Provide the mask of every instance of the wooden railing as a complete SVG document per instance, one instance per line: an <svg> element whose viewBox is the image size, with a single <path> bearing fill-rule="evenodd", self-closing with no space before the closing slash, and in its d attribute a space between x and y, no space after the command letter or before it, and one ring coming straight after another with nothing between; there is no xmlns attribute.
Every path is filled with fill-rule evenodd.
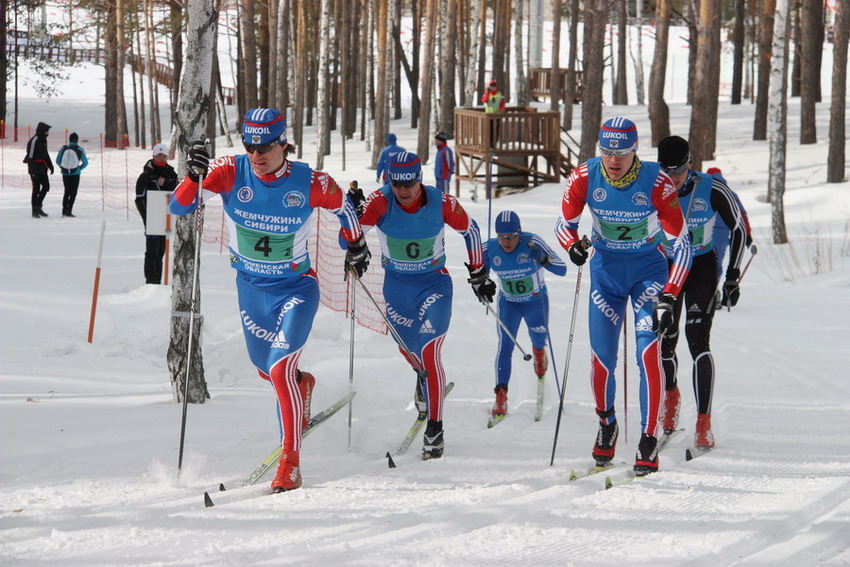
<svg viewBox="0 0 850 567"><path fill-rule="evenodd" d="M551 98L553 78L555 74L555 70L551 68L533 68L529 70L528 78L529 82L529 94L536 100L543 98ZM559 97L562 102L566 98L566 87L567 75L570 69L564 68L558 68L557 73L560 77L560 87L561 93ZM580 102L582 93L582 71L576 71L576 89L574 103Z"/></svg>

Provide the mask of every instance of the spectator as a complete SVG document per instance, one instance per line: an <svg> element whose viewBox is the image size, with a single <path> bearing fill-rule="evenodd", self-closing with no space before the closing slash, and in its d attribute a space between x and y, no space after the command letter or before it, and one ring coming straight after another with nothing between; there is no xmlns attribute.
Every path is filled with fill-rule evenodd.
<svg viewBox="0 0 850 567"><path fill-rule="evenodd" d="M439 132L435 137L437 151L435 163L435 171L436 187L444 193L449 193L451 177L454 172L455 165L453 151L447 146L447 137L445 133Z"/></svg>
<svg viewBox="0 0 850 567"><path fill-rule="evenodd" d="M51 126L43 122L39 122L36 129L36 133L27 143L27 152L23 161L27 164L29 173L32 183L32 191L31 202L33 219L49 216L43 210L43 201L50 188L48 173L53 174L54 168L47 146L47 138Z"/></svg>
<svg viewBox="0 0 850 567"><path fill-rule="evenodd" d="M147 235L147 197L149 191L174 191L178 183L177 173L172 166L167 163L169 150L167 144L159 143L154 146L152 152L153 156L145 165L142 172L137 181L135 203L143 221L146 231L146 246L144 266L144 272L146 284L160 284L162 279L163 261L165 250L165 235Z"/></svg>
<svg viewBox="0 0 850 567"><path fill-rule="evenodd" d="M81 171L86 168L89 163L84 149L78 145L78 136L75 132L70 134L69 139L69 143L60 148L56 161L60 168L64 187L63 205L62 212L63 217L75 217L72 211L79 187Z"/></svg>

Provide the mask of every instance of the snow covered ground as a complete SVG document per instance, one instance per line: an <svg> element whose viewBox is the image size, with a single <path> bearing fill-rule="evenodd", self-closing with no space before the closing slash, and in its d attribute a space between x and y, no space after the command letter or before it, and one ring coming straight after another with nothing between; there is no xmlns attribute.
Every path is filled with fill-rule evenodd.
<svg viewBox="0 0 850 567"><path fill-rule="evenodd" d="M766 192L768 143L751 141L753 106L721 104L717 162L748 209L759 252L744 280L740 305L715 317L713 344L718 375L713 408L717 450L688 463L684 458L696 422L686 345L680 344L684 431L664 449L659 473L606 491L600 475L569 483L569 469L588 468L596 426L588 377L587 284L582 291L555 464L549 467L558 403L552 370L563 372L576 275L572 265L566 278L549 277L556 359L548 376L544 420L533 422L535 380L530 366L515 355L509 418L490 431L485 424L493 396L496 327L467 288L462 237L448 233L448 265L455 282L454 319L443 351L448 377L457 384L446 402L446 456L439 461L418 461L419 441L390 470L383 455L396 446L412 421L413 376L387 336L357 329L351 444L345 410L305 440L302 457L304 488L290 493L236 501L241 494L261 495L270 478L254 488L234 490L277 443L273 392L248 363L238 318L233 274L218 246L204 246L201 272L205 367L212 400L189 407L184 472L176 477L181 406L173 403L166 363L171 290L142 284L143 238L140 220L81 197L73 219L60 217L61 182L56 175L44 206L50 218L31 219L28 186L5 185L0 201L0 440L0 562L4 565L490 565L496 563L532 565L850 565L850 440L849 433L850 195L847 184L825 185L828 100L819 107L818 145L798 146L799 109L794 98L789 109L789 170L785 209L791 245L773 246ZM322 307L301 361L318 379L313 408L321 409L348 391L348 320ZM557 183L495 200L492 212L514 209L528 229L555 243L552 231L563 188ZM626 418L622 369L618 369L618 412L622 428L616 463L631 464L639 435L638 376L630 334ZM54 129L102 120L96 88L73 93L74 117L53 111ZM326 160L326 169L341 182L356 178L370 191L369 153L350 142L346 172L335 155ZM101 221L107 232L94 343L85 342ZM22 123L36 123L57 105L23 98ZM649 138L645 107L605 107L604 115L628 115ZM673 133L687 135L689 108L677 103L671 106ZM462 202L487 233L488 203L471 203L465 186ZM392 123L402 146L416 147L406 118ZM218 505L206 510L201 496L221 483L233 491L212 494ZM18 156L6 155L6 168L23 167ZM654 150L645 144L640 157L653 160ZM518 340L529 348L523 328Z"/></svg>

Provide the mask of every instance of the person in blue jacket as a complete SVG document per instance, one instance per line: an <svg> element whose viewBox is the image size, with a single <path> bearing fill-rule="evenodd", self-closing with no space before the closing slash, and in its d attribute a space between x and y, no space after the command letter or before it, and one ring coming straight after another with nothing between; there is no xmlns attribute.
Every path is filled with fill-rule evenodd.
<svg viewBox="0 0 850 567"><path fill-rule="evenodd" d="M545 349L548 330L549 301L544 279L545 270L561 277L567 273L567 266L538 234L522 230L519 216L514 211L503 211L496 217L495 226L497 237L488 240L485 247L485 259L491 272L499 276L501 290L499 294L497 314L510 335L502 327L497 325L499 338L496 362L496 385L494 389L496 400L491 412L493 416L505 415L508 409L507 400L508 385L511 377L511 359L515 344L511 336L515 337L521 321L525 321L531 339L535 374L541 379L549 368Z"/></svg>
<svg viewBox="0 0 850 567"><path fill-rule="evenodd" d="M447 134L440 132L435 135L435 142L437 150L434 169L436 182L436 187L444 193L450 193L450 181L455 168L455 164L453 151L447 146Z"/></svg>
<svg viewBox="0 0 850 567"><path fill-rule="evenodd" d="M64 191L62 213L63 217L75 217L72 211L73 207L78 191L81 172L88 166L89 162L84 149L78 145L78 134L74 132L69 135L69 143L60 148L56 161L60 168L64 187Z"/></svg>
<svg viewBox="0 0 850 567"><path fill-rule="evenodd" d="M386 184L388 181L388 175L391 159L397 154L407 150L397 144L397 137L393 132L387 135L387 145L381 149L377 163L376 176L376 181Z"/></svg>

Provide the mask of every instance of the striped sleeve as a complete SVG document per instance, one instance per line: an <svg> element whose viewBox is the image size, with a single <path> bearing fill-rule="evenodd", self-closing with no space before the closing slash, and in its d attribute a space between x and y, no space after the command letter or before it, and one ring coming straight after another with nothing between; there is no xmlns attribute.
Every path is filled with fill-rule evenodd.
<svg viewBox="0 0 850 567"><path fill-rule="evenodd" d="M202 201L205 202L214 196L231 190L235 179L235 160L233 156L224 156L212 162L203 183ZM170 203L170 212L177 215L185 215L195 210L199 184L193 180L187 175L176 188Z"/></svg>
<svg viewBox="0 0 850 567"><path fill-rule="evenodd" d="M664 292L671 293L677 298L688 276L692 261L693 253L687 225L680 206L675 186L670 178L660 171L652 190L652 202L657 211L660 224L672 248L673 259Z"/></svg>
<svg viewBox="0 0 850 567"><path fill-rule="evenodd" d="M310 190L310 206L314 208L318 207L327 209L338 217L341 225L341 235L346 241L351 242L358 240L362 235L362 231L354 205L330 175L322 171L312 171Z"/></svg>
<svg viewBox="0 0 850 567"><path fill-rule="evenodd" d="M551 263L544 268L555 275L564 276L567 271L567 265L557 254L541 237L536 234L532 234L531 240L535 246L539 246L549 258Z"/></svg>
<svg viewBox="0 0 850 567"><path fill-rule="evenodd" d="M712 183L712 194L711 198L712 206L717 212L721 219L730 230L729 259L726 272L726 279L738 280L740 266L743 259L747 234L746 223L737 199L731 189L723 182L715 178Z"/></svg>
<svg viewBox="0 0 850 567"><path fill-rule="evenodd" d="M579 239L578 232L579 220L586 202L587 194L587 164L583 163L572 171L567 181L561 205L561 214L556 223L555 231L559 244L566 250Z"/></svg>
<svg viewBox="0 0 850 567"><path fill-rule="evenodd" d="M448 194L442 194L442 200L443 216L444 222L461 234L465 240L466 244L470 268L478 268L484 264L483 246L479 228L474 219L471 219L455 197Z"/></svg>

